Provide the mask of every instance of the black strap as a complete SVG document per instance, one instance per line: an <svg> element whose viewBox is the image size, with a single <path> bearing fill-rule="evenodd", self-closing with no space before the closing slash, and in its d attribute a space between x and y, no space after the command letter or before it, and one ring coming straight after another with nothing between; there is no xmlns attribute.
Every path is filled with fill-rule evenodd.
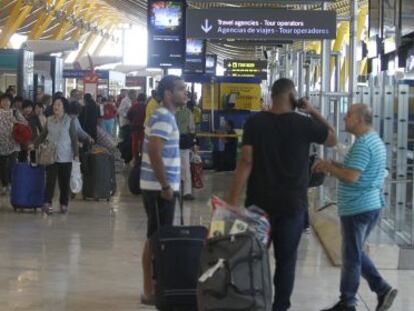
<svg viewBox="0 0 414 311"><path fill-rule="evenodd" d="M182 227L184 224L184 211L183 204L184 206L183 193L183 181L181 181L179 195L178 193L178 198L180 210L180 223ZM157 230L158 234L160 231L161 226L160 221L160 213L158 204L158 200L156 200L155 206L156 212Z"/></svg>
<svg viewBox="0 0 414 311"><path fill-rule="evenodd" d="M183 197L184 189L184 184L183 180L181 180L180 187L179 197L180 213L180 221L182 227L184 224L184 201Z"/></svg>

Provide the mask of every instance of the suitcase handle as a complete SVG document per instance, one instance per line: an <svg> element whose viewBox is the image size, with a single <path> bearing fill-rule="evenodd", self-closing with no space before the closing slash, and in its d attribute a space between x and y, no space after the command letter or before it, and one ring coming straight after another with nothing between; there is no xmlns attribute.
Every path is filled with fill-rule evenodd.
<svg viewBox="0 0 414 311"><path fill-rule="evenodd" d="M180 186L180 190L178 196L179 205L180 209L180 223L182 227L184 224L184 215L183 206L184 202L183 197L183 181L181 181ZM161 226L160 221L160 214L158 204L158 202L156 202L155 207L156 211L157 229L158 234L160 231Z"/></svg>

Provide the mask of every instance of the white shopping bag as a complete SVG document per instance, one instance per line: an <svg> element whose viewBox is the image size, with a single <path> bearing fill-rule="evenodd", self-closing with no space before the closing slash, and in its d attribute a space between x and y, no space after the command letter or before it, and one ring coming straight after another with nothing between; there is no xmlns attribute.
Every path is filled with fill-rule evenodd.
<svg viewBox="0 0 414 311"><path fill-rule="evenodd" d="M70 183L70 187L72 192L75 193L80 193L82 190L83 183L80 166L81 165L79 161L73 161L72 163L72 167Z"/></svg>

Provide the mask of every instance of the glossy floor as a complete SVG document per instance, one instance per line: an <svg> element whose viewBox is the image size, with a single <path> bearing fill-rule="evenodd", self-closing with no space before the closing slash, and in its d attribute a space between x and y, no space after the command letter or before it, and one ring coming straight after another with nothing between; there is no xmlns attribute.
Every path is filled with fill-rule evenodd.
<svg viewBox="0 0 414 311"><path fill-rule="evenodd" d="M75 200L71 203L69 215L64 216L59 213L47 218L39 214L13 212L6 197L1 198L0 217L0 311L13 310L49 310L53 311L66 310L154 310L138 304L138 295L141 290L141 278L140 259L142 244L145 237L145 215L140 198L129 195L123 185L124 176L120 176L120 192L111 203ZM301 311L315 311L327 306L336 300L338 293L339 269L331 266L314 234L305 235L301 242L296 285L294 294L292 310ZM186 204L185 220L194 223L207 223L210 214L206 204L208 197L213 193L223 197L228 189L231 175L224 173L213 173L206 176L206 188L195 193L197 200ZM407 311L414 310L414 271L382 271L383 275L394 285L399 288L400 293L392 310ZM363 281L360 291L360 302L358 310L374 310L376 300Z"/></svg>

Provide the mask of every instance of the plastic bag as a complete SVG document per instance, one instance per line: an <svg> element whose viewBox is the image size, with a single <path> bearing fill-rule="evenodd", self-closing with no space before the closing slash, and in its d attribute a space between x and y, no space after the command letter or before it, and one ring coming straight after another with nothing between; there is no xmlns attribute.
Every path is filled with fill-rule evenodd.
<svg viewBox="0 0 414 311"><path fill-rule="evenodd" d="M82 191L83 183L80 166L81 166L81 163L78 161L73 161L72 164L72 168L70 182L70 186L72 193L79 193Z"/></svg>
<svg viewBox="0 0 414 311"><path fill-rule="evenodd" d="M247 208L236 208L229 205L225 202L214 195L210 201L212 209L212 217L208 236L209 238L221 236L231 235L248 231L253 232L256 236L264 245L268 245L270 239L271 227L267 214L263 210L256 206L251 206Z"/></svg>

